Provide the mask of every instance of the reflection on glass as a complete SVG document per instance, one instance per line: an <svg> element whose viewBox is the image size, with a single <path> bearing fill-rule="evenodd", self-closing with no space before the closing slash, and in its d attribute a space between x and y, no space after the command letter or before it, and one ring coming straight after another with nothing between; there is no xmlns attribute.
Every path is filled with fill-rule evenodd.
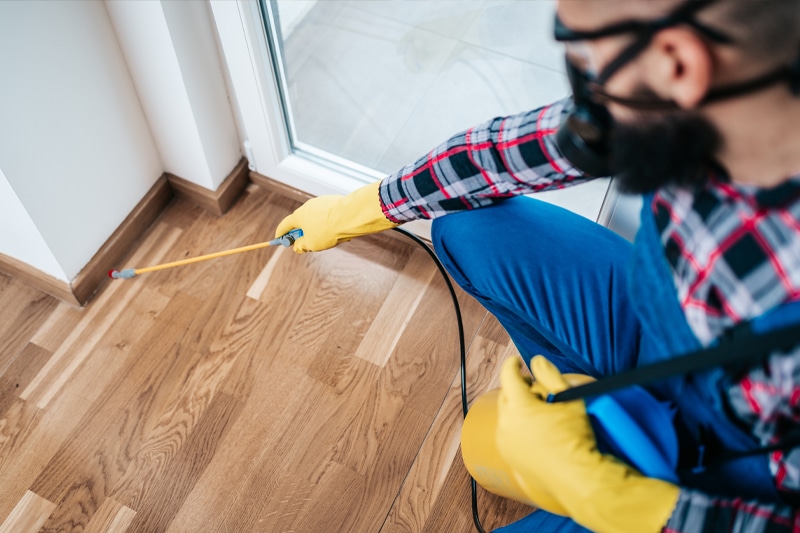
<svg viewBox="0 0 800 533"><path fill-rule="evenodd" d="M287 121L293 146L298 152L325 152L384 173L395 172L453 134L495 116L512 114L542 105L567 95L568 89L562 66L563 50L551 40L554 2L548 0L422 1L386 0L271 0L263 6L270 29L270 39L277 58Z"/></svg>

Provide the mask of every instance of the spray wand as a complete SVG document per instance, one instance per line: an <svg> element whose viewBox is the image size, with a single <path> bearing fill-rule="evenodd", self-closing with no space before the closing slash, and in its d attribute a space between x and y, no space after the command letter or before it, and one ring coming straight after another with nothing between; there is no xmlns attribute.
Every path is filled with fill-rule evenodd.
<svg viewBox="0 0 800 533"><path fill-rule="evenodd" d="M132 268L121 270L110 270L108 274L113 279L130 279L140 274L186 265L203 261L268 247L281 245L287 247L292 246L297 239L303 236L303 231L300 229L295 229L275 239L265 242L196 257L138 269Z"/></svg>

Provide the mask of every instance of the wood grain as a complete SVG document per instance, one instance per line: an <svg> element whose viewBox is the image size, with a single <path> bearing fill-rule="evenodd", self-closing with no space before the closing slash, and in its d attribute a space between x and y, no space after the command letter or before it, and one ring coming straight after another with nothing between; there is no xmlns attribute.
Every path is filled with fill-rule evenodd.
<svg viewBox="0 0 800 533"><path fill-rule="evenodd" d="M424 251L415 250L385 299L364 338L356 351L356 356L384 367L401 338L406 332L406 327L416 311L425 293L427 287L437 270Z"/></svg>
<svg viewBox="0 0 800 533"><path fill-rule="evenodd" d="M38 531L56 505L42 498L28 490L12 512L0 526L0 533L33 533Z"/></svg>
<svg viewBox="0 0 800 533"><path fill-rule="evenodd" d="M136 515L136 512L129 508L110 498L106 498L88 524L86 533L122 533L128 530L132 521Z"/></svg>
<svg viewBox="0 0 800 533"><path fill-rule="evenodd" d="M11 455L5 457L0 469L0 518L7 516L50 461L71 432L82 415L90 407L87 401L67 391L46 411L37 410L35 420L18 440ZM30 409L30 404L25 403L26 407ZM6 412L4 418L10 415Z"/></svg>
<svg viewBox="0 0 800 533"><path fill-rule="evenodd" d="M283 255L289 250L284 247L277 247L274 250L270 258L256 280L253 283L248 290L246 294L248 298L259 300L271 278L276 265Z"/></svg>
<svg viewBox="0 0 800 533"><path fill-rule="evenodd" d="M10 306L0 309L0 372L12 364L19 355L20 351L26 346L33 333L39 329L57 306L57 302L51 297L28 287L18 286L19 291L9 291L8 297L28 302L25 306Z"/></svg>
<svg viewBox="0 0 800 533"><path fill-rule="evenodd" d="M401 239L379 235L360 238L323 253L297 255L286 249L267 249L106 284L85 309L76 309L31 289L16 279L0 275L0 519L8 531L170 532L467 531L471 529L467 476L458 453L460 422L457 329L447 288L423 252ZM216 216L181 198L175 199L126 256L124 266L145 266L270 239L278 222L299 204L276 193L251 184L225 216ZM458 291L466 327L471 398L494 384L501 359L514 351L506 334L475 300ZM481 494L485 523L499 526L530 510Z"/></svg>
<svg viewBox="0 0 800 533"><path fill-rule="evenodd" d="M266 190L272 192L296 202L303 203L312 197L310 194L290 186L254 171L250 171L249 176L251 181Z"/></svg>

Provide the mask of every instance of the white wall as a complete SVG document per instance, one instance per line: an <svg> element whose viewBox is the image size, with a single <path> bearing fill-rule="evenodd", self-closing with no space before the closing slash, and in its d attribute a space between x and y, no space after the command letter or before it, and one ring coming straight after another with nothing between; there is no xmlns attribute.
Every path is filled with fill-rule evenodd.
<svg viewBox="0 0 800 533"><path fill-rule="evenodd" d="M162 165L114 32L104 2L87 1L0 2L0 66L3 78L0 82L0 168L27 214L30 223L24 223L24 215L9 228L3 220L0 251L32 264L36 268L61 278L73 279L162 174ZM43 242L62 269L60 277L53 269L52 261L42 258ZM15 203L4 194L3 207ZM11 238L8 233L21 231L19 237Z"/></svg>
<svg viewBox="0 0 800 533"><path fill-rule="evenodd" d="M190 100L212 183L209 189L216 190L242 157L241 145L228 96L221 60L217 48L216 37L209 6L206 1L180 2L165 0L162 4L176 53L179 58L185 88Z"/></svg>
<svg viewBox="0 0 800 533"><path fill-rule="evenodd" d="M59 280L68 281L66 275L54 256L0 168L0 234L0 251L5 254L37 267L41 271Z"/></svg>
<svg viewBox="0 0 800 533"><path fill-rule="evenodd" d="M109 1L107 6L133 76L135 84L161 154L165 170L211 190L216 190L241 157L240 144L229 101L207 4L199 1L176 1L140 0L135 2Z"/></svg>

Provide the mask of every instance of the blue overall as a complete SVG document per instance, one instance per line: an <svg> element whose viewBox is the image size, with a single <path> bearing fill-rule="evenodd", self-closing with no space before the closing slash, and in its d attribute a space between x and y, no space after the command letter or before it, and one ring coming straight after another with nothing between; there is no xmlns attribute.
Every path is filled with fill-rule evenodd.
<svg viewBox="0 0 800 533"><path fill-rule="evenodd" d="M563 372L577 372L600 377L701 348L681 309L647 197L644 202L639 232L633 245L607 229L559 207L526 197L517 197L488 208L451 214L434 221L432 234L435 250L456 282L499 319L528 365L533 355L543 354ZM714 464L714 457L723 450L750 450L760 445L728 418L721 403L727 378L722 370L717 369L700 374L666 380L646 388L659 399L672 402L677 408L676 423L680 450L679 477L683 486L722 496L752 498L767 502L780 502L765 454ZM504 533L559 531L564 532L588 531L567 518L540 511L497 531ZM762 331L783 325L787 318L800 322L800 307L796 305L766 315L758 323ZM707 468L695 470L701 446Z"/></svg>

